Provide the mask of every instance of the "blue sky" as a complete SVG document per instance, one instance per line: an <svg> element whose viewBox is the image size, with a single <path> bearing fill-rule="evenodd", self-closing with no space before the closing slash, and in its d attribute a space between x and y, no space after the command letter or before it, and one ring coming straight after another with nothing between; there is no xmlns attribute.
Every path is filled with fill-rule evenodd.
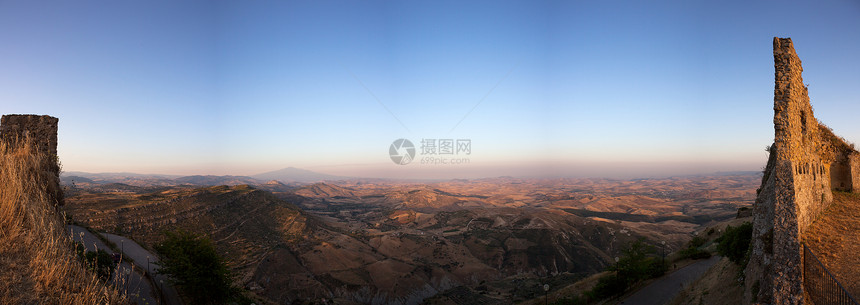
<svg viewBox="0 0 860 305"><path fill-rule="evenodd" d="M635 1L389 1L216 2L162 1L0 1L0 112L50 114L60 118L60 157L66 171L248 175L291 166L333 174L378 177L445 178L510 175L595 176L645 176L760 169L767 160L763 148L772 141L773 64L772 37L792 37L802 62L816 116L849 140L860 140L860 102L856 90L860 84L860 1L807 2L761 1L726 2L702 1L651 2ZM419 145L421 139L472 139L468 165L395 164L389 159L388 146L397 138L407 138Z"/></svg>

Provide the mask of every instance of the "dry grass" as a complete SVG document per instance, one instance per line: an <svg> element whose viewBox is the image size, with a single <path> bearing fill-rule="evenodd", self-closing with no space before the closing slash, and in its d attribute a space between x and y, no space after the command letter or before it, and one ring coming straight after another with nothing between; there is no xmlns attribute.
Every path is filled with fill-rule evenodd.
<svg viewBox="0 0 860 305"><path fill-rule="evenodd" d="M0 304L108 304L127 303L126 298L97 279L95 275L85 269L72 250L72 244L64 232L63 222L55 207L56 202L61 196L57 177L52 170L58 166L55 158L36 151L29 141L22 141L16 145L0 142Z"/></svg>

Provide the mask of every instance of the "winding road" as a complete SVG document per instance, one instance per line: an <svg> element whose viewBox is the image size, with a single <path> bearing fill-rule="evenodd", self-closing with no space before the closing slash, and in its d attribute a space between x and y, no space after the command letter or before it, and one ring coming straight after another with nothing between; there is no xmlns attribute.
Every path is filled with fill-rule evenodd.
<svg viewBox="0 0 860 305"><path fill-rule="evenodd" d="M157 304L156 292L151 286L149 282L143 275L139 273L140 267L135 268L133 264L123 261L114 272L114 274L110 280L111 284L116 285L118 290L120 290L128 295L130 299L138 304ZM73 241L82 242L88 252L94 252L100 249L110 253L114 253L111 249L91 232L82 227L71 225L67 225L67 229Z"/></svg>
<svg viewBox="0 0 860 305"><path fill-rule="evenodd" d="M165 298L166 305L181 305L182 303L178 293L174 286L170 283L165 275L157 273L159 266L154 258L157 257L134 241L122 236L106 233L101 235L117 245L126 256L130 257L145 270L151 275L155 283L160 286Z"/></svg>
<svg viewBox="0 0 860 305"><path fill-rule="evenodd" d="M689 285L703 275L706 271L720 260L721 256L713 256L706 260L702 260L694 263L656 280L620 302L619 304L632 305L662 305L671 301L683 287Z"/></svg>

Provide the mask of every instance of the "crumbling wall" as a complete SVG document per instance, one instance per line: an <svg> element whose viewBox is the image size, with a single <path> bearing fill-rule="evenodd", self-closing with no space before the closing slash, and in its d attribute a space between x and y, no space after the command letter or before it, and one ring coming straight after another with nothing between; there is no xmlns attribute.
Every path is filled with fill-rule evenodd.
<svg viewBox="0 0 860 305"><path fill-rule="evenodd" d="M51 189L57 190L50 195L56 203L61 205L64 203L62 191L59 186L59 178L60 168L57 156L57 144L58 118L45 115L3 115L0 119L0 140L13 145L18 141L28 139L34 143L37 150L47 154L51 157L50 162L51 163L48 167L56 179L50 183L55 184Z"/></svg>
<svg viewBox="0 0 860 305"><path fill-rule="evenodd" d="M38 149L55 156L57 155L57 142L58 118L45 115L3 115L0 119L0 138L8 142L17 139L22 139L28 136L36 143Z"/></svg>
<svg viewBox="0 0 860 305"><path fill-rule="evenodd" d="M804 230L820 215L833 200L832 188L860 191L860 156L851 146L815 119L808 95L808 88L803 84L801 62L794 49L791 38L775 38L773 44L775 75L774 102L774 141L754 208L753 233L750 260L745 271L746 299L771 304L803 304L802 269L802 253L801 242Z"/></svg>

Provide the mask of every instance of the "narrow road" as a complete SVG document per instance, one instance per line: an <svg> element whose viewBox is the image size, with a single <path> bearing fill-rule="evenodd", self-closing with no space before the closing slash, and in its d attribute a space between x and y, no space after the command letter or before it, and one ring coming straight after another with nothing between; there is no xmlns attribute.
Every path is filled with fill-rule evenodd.
<svg viewBox="0 0 860 305"><path fill-rule="evenodd" d="M118 266L110 280L110 284L116 285L117 289L128 295L130 299L138 304L157 304L156 295L149 282L144 276L137 272L142 269L138 267L136 270L129 262L124 261ZM82 242L85 248L88 252L94 252L98 250L103 250L109 253L114 253L112 250L92 233L85 228L73 225L67 225L67 229L73 241Z"/></svg>
<svg viewBox="0 0 860 305"><path fill-rule="evenodd" d="M156 256L138 244L134 241L121 236L107 233L102 233L103 236L121 248L125 255L132 258L140 268L142 268L151 275L156 284L160 286L165 298L166 305L183 305L178 293L174 286L169 282L167 276L157 273L159 266L157 263Z"/></svg>
<svg viewBox="0 0 860 305"><path fill-rule="evenodd" d="M668 303L676 296L683 286L689 285L700 277L722 257L713 255L711 258L693 263L661 278L658 279L622 301L618 304L633 305L662 305Z"/></svg>

